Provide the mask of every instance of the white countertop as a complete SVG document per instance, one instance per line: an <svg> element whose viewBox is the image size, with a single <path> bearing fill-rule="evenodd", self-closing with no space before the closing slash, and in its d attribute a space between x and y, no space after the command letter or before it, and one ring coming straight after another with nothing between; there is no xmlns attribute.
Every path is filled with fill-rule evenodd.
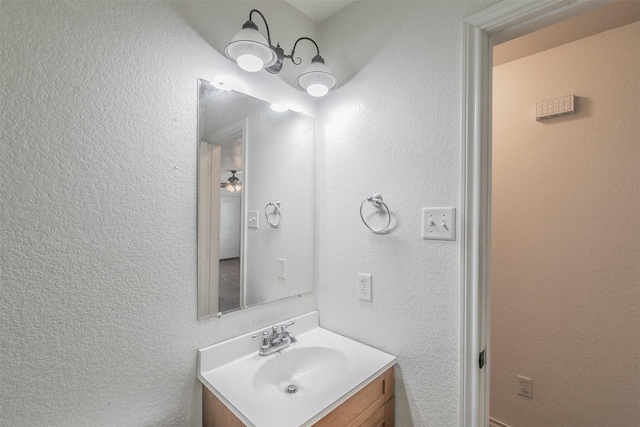
<svg viewBox="0 0 640 427"><path fill-rule="evenodd" d="M319 327L318 315L315 311L299 317L282 321L277 324L297 322L287 329L299 340L288 348L269 356L263 357L258 356L260 341L251 339L254 334L261 334L268 327L198 350L198 377L202 383L247 425L258 427L289 427L310 426L359 391L395 363L396 357ZM266 370L286 369L291 357L317 353L318 364L325 365L325 370L314 371L313 360L310 367L297 368L305 371L297 375L304 384L296 394L287 394L276 391L276 384L261 387L257 378L264 380ZM329 365L328 355L339 355L333 365Z"/></svg>

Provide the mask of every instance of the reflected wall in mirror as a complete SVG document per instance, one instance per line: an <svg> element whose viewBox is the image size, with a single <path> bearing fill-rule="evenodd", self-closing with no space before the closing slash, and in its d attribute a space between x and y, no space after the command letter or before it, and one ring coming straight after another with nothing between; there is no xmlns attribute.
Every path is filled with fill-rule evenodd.
<svg viewBox="0 0 640 427"><path fill-rule="evenodd" d="M198 318L203 319L223 313L313 291L313 240L314 158L315 122L313 118L290 111L279 112L272 109L270 103L236 92L217 89L209 81L199 79L198 149Z"/></svg>

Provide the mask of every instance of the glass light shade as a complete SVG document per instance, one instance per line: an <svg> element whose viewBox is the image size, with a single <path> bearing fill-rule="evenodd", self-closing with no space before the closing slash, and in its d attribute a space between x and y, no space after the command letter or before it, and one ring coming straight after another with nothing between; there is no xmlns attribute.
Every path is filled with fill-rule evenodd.
<svg viewBox="0 0 640 427"><path fill-rule="evenodd" d="M254 72L260 71L264 66L263 61L258 57L254 55L247 54L243 54L238 57L236 61L239 66L245 71Z"/></svg>
<svg viewBox="0 0 640 427"><path fill-rule="evenodd" d="M312 96L317 97L321 97L325 95L329 92L329 88L326 86L322 84L312 84L307 87L307 92Z"/></svg>
<svg viewBox="0 0 640 427"><path fill-rule="evenodd" d="M269 46L267 41L260 32L252 28L244 28L234 36L232 40L225 48L225 55L229 58L237 62L240 67L246 71L255 72L273 64L277 59L275 53Z"/></svg>
<svg viewBox="0 0 640 427"><path fill-rule="evenodd" d="M242 187L241 184L235 183L237 184L227 184L225 187L226 190L230 192L238 192L240 191Z"/></svg>
<svg viewBox="0 0 640 427"><path fill-rule="evenodd" d="M316 61L311 63L297 79L298 85L307 91L311 96L320 97L325 95L336 86L337 82L336 77L332 75L329 69L322 62Z"/></svg>

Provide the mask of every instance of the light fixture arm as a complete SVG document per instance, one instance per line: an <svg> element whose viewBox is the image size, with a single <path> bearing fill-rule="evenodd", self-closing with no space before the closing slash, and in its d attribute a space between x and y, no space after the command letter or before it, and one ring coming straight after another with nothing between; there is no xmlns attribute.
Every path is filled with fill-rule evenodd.
<svg viewBox="0 0 640 427"><path fill-rule="evenodd" d="M317 43L312 39L308 37L301 37L296 40L293 46L291 53L288 55L283 55L283 57L289 59L296 65L301 65L302 60L299 56L296 63L296 58L294 58L296 46L302 40L307 40L313 43L316 48L317 54L314 60L316 60L316 58L320 58L321 62L324 63L324 61L320 55L319 51L319 47ZM252 17L254 12L260 15L265 25L267 33L267 40L268 44L271 49L276 49L271 40L269 27L266 19L262 13L257 9L252 9L249 14L249 21L244 25L246 25L250 22L252 23L251 27L256 27ZM277 48L280 48L279 42Z"/></svg>
<svg viewBox="0 0 640 427"><path fill-rule="evenodd" d="M274 45L273 47L271 40L269 27L265 17L264 16L260 11L256 9L252 9L249 14L249 20L245 25L249 24L249 22L251 22L257 31L257 26L253 23L252 16L254 12L258 13L261 17L265 25L267 33L267 39L269 46L269 47L273 49Z"/></svg>
<svg viewBox="0 0 640 427"><path fill-rule="evenodd" d="M272 43L269 26L265 17L258 9L252 9L249 13L249 20L245 22L241 29L225 47L225 55L237 63L244 71L255 72L263 69L272 74L277 74L281 71L285 59L290 59L294 65L302 64L302 58L296 57L295 51L299 42L306 40L312 43L316 49L316 54L303 72L298 76L296 83L311 95L318 97L323 96L337 85L337 79L325 65L324 60L320 55L318 44L312 39L308 37L301 37L296 40L290 54L286 54L278 42L275 47ZM259 14L265 25L267 36L266 40L253 20L253 13Z"/></svg>
<svg viewBox="0 0 640 427"><path fill-rule="evenodd" d="M312 62L318 62L318 60L323 63L325 63L319 52L319 48L316 42L312 39L308 37L302 37L297 39L293 46L292 50L290 55L284 55L284 57L289 59L296 65L300 65L302 61L300 57L297 58L297 63L294 57L297 44L302 40L307 40L311 42L315 45L317 51L317 55L313 58Z"/></svg>

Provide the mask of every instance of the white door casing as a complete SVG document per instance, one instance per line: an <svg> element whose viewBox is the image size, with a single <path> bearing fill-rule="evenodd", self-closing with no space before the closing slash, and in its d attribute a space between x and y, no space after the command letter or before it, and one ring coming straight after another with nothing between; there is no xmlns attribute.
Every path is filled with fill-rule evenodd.
<svg viewBox="0 0 640 427"><path fill-rule="evenodd" d="M489 381L490 359L489 336L490 219L491 181L491 105L492 49L494 44L504 42L614 2L609 0L604 1L584 0L537 0L533 1L504 1L479 12L463 20L462 103L462 157L460 234L461 244L461 369L460 427L488 427L489 409ZM479 365L480 352L486 349L486 362L482 370Z"/></svg>

